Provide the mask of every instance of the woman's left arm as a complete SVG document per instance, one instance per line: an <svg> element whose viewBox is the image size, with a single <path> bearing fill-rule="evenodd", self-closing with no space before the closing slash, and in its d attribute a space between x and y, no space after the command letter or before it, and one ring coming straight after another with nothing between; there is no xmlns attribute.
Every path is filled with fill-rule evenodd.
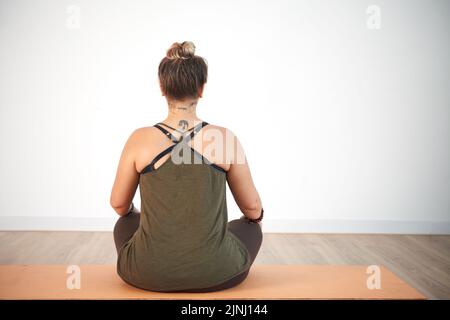
<svg viewBox="0 0 450 320"><path fill-rule="evenodd" d="M124 147L120 158L118 167L110 198L110 204L115 211L121 216L126 215L129 209L135 194L139 180L139 174L136 169L135 164L136 139L137 131L136 129L129 137Z"/></svg>

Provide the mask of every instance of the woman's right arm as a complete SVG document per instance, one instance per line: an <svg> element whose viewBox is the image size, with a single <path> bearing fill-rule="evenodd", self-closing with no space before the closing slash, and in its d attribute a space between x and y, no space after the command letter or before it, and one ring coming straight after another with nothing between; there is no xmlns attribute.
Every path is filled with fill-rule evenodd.
<svg viewBox="0 0 450 320"><path fill-rule="evenodd" d="M232 148L234 154L229 157L231 161L229 170L227 172L227 181L234 198L242 213L249 219L256 219L260 217L262 207L262 203L253 181L248 163L242 145L236 136L232 135L236 149Z"/></svg>

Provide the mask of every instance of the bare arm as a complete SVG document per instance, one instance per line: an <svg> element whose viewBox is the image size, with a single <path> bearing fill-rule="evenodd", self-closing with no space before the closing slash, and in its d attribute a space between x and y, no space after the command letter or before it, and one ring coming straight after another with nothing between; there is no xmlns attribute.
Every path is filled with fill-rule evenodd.
<svg viewBox="0 0 450 320"><path fill-rule="evenodd" d="M237 137L233 135L234 143L236 145L236 149L233 148L233 154L230 158L231 162L230 168L227 172L227 181L234 198L242 213L249 219L257 219L261 215L262 203L253 181L248 163L242 146Z"/></svg>
<svg viewBox="0 0 450 320"><path fill-rule="evenodd" d="M139 181L139 174L136 170L135 166L134 157L135 148L137 137L139 131L137 129L128 139L123 149L118 166L114 184L111 193L110 200L110 204L117 214L121 216L126 214L134 197Z"/></svg>

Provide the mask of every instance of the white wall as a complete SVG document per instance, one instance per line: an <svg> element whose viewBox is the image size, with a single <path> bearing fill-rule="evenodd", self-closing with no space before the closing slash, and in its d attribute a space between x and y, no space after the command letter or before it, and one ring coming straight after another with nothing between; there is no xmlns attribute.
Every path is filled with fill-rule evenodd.
<svg viewBox="0 0 450 320"><path fill-rule="evenodd" d="M1 0L0 5L0 229L110 230L117 217L109 205L109 196L121 150L128 136L135 128L154 124L165 117L166 105L157 85L157 67L167 48L175 41L191 40L197 45L197 53L208 60L210 77L198 109L200 117L209 122L229 127L243 142L266 213L264 228L266 232L349 232L450 233L450 173L449 169L450 73L449 51L450 1L364 1L360 0L334 1L255 0L223 1L98 1ZM367 22L373 16L366 11L371 4L381 9L381 29L369 29ZM229 219L240 217L229 193Z"/></svg>

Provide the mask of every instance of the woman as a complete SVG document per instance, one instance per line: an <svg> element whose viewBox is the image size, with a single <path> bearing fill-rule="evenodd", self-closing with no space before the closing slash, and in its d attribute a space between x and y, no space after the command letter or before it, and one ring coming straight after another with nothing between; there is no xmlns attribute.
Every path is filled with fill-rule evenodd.
<svg viewBox="0 0 450 320"><path fill-rule="evenodd" d="M242 146L232 132L225 128L209 124L196 116L196 107L207 80L207 64L203 58L195 55L195 45L191 42L173 43L160 63L158 73L162 95L166 97L168 104L168 117L156 125L135 130L126 143L121 156L110 200L111 205L120 216L114 228L114 239L118 254L117 272L124 281L136 287L152 291L169 292L206 292L222 290L237 285L245 279L262 243L262 233L260 223L263 213L261 201L252 179ZM244 217L228 222L226 199L226 181ZM141 213L131 203L138 185L140 185Z"/></svg>

